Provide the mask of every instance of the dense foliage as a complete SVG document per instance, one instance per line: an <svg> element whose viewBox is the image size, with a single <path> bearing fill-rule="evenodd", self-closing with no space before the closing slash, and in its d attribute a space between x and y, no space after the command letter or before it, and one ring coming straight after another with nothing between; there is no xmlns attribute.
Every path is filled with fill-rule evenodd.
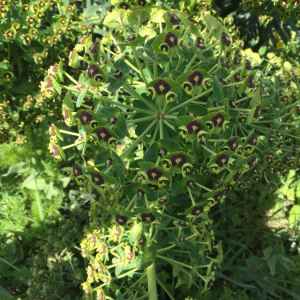
<svg viewBox="0 0 300 300"><path fill-rule="evenodd" d="M21 4L5 0L0 3L2 36L0 41L1 55L0 105L2 123L0 127L1 141L9 144L0 145L1 191L1 248L0 275L3 279L0 294L5 299L12 299L11 293L25 299L151 299L261 299L299 299L299 259L297 238L300 210L291 186L299 183L299 85L300 71L297 53L299 42L297 23L298 1L285 2L269 1L263 11L261 1L122 1L114 0L105 4L40 1ZM279 217L287 222L284 226L272 219ZM284 227L287 235L283 237L276 231Z"/></svg>

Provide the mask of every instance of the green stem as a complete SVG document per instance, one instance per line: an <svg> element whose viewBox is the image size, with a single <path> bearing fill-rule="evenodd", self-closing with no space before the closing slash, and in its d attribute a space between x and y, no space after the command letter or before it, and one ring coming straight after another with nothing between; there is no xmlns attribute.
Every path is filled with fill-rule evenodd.
<svg viewBox="0 0 300 300"><path fill-rule="evenodd" d="M151 145L155 142L158 132L159 126L159 122L158 122L155 129L152 139L150 145Z"/></svg>
<svg viewBox="0 0 300 300"><path fill-rule="evenodd" d="M213 191L212 190L196 182L194 182L195 184L203 189L207 190L209 192Z"/></svg>
<svg viewBox="0 0 300 300"><path fill-rule="evenodd" d="M168 111L168 115L169 114L174 111L182 107L183 106L185 106L191 102L200 98L212 92L213 90L213 88L212 88L208 90L195 97L193 97L190 99L174 107Z"/></svg>
<svg viewBox="0 0 300 300"><path fill-rule="evenodd" d="M144 75L142 67L140 61L138 57L138 55L134 46L131 47L131 48L135 58L135 60L137 64L141 75L145 84L147 85L147 81L145 75Z"/></svg>
<svg viewBox="0 0 300 300"><path fill-rule="evenodd" d="M164 134L163 133L163 120L159 120L159 124L160 134L160 139L163 139Z"/></svg>
<svg viewBox="0 0 300 300"><path fill-rule="evenodd" d="M157 249L157 253L161 252L166 251L175 247L176 247L176 244L171 244L173 245L163 248L162 248L158 250ZM173 227L176 228L178 227Z"/></svg>
<svg viewBox="0 0 300 300"><path fill-rule="evenodd" d="M127 63L125 64L127 64L134 70L138 73L140 73L139 69L138 69L133 65L126 59L123 60ZM115 56L119 58L120 59L123 55L125 52L121 55L121 56L108 49L105 47L104 48L105 50Z"/></svg>
<svg viewBox="0 0 300 300"><path fill-rule="evenodd" d="M157 287L156 282L157 280L155 268L155 263L152 264L152 265L148 267L146 271L148 280L148 286L149 300L158 300Z"/></svg>
<svg viewBox="0 0 300 300"><path fill-rule="evenodd" d="M215 156L217 155L217 154L207 147L203 145L202 146L203 148L210 153Z"/></svg>
<svg viewBox="0 0 300 300"><path fill-rule="evenodd" d="M175 260L165 257L159 255L155 256L171 263L176 265L180 265L190 269L194 269L190 266Z"/></svg>
<svg viewBox="0 0 300 300"><path fill-rule="evenodd" d="M196 204L193 196L189 187L188 186L188 190L190 198L192 202L192 205L195 206Z"/></svg>
<svg viewBox="0 0 300 300"><path fill-rule="evenodd" d="M133 119L125 120L129 123L137 123L150 120L158 118L154 115L151 116L145 117L137 119Z"/></svg>
<svg viewBox="0 0 300 300"><path fill-rule="evenodd" d="M176 70L178 70L183 60L183 57L180 57L175 69Z"/></svg>
<svg viewBox="0 0 300 300"><path fill-rule="evenodd" d="M114 104L114 105L129 109L130 109L134 111L150 114L153 114L153 112L148 110L143 109L131 106L115 101L107 99L109 98L107 97L99 97L100 101L106 102L106 103L110 104ZM94 97L97 98L97 96Z"/></svg>
<svg viewBox="0 0 300 300"><path fill-rule="evenodd" d="M152 105L145 99L139 94L138 94L127 82L123 84L123 86L131 95L136 97L136 98L140 100L152 110L152 111L157 112L158 112L156 108Z"/></svg>
<svg viewBox="0 0 300 300"><path fill-rule="evenodd" d="M167 289L158 278L156 279L158 283L163 289L169 297L171 300L175 300Z"/></svg>
<svg viewBox="0 0 300 300"><path fill-rule="evenodd" d="M193 57L186 67L184 71L184 73L188 71L194 62L197 58L197 56L195 53Z"/></svg>
<svg viewBox="0 0 300 300"><path fill-rule="evenodd" d="M68 72L63 71L63 74L67 76L74 84L79 85L79 81L78 83L72 76L67 73Z"/></svg>
<svg viewBox="0 0 300 300"><path fill-rule="evenodd" d="M76 146L85 142L83 141L79 143L74 143L67 146L62 147L63 150Z"/></svg>
<svg viewBox="0 0 300 300"><path fill-rule="evenodd" d="M156 79L157 77L157 64L156 61L153 65L154 78L152 79Z"/></svg>
<svg viewBox="0 0 300 300"><path fill-rule="evenodd" d="M80 136L80 134L68 131L59 129L59 132L64 133L69 135Z"/></svg>
<svg viewBox="0 0 300 300"><path fill-rule="evenodd" d="M168 121L164 120L162 121L170 128L174 131L175 131L175 127L174 129L173 125L171 125Z"/></svg>
<svg viewBox="0 0 300 300"><path fill-rule="evenodd" d="M125 211L129 210L132 205L137 197L137 194L135 194L135 195L130 202L126 208Z"/></svg>
<svg viewBox="0 0 300 300"><path fill-rule="evenodd" d="M122 158L120 159L124 159L138 144L142 139L143 141L144 136L150 131L157 121L158 120L153 120L153 121L145 131L140 135L126 151L122 153L120 157Z"/></svg>

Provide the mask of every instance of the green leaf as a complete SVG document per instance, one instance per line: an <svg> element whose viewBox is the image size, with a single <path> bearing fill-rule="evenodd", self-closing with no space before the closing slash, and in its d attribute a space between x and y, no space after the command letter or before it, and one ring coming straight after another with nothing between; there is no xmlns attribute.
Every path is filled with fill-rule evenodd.
<svg viewBox="0 0 300 300"><path fill-rule="evenodd" d="M121 176L124 171L124 164L120 157L112 150L110 149L106 149L108 150L101 151L95 158L95 165L99 164L106 163L107 160L111 158L113 161L112 168L112 172L114 177L118 177Z"/></svg>
<svg viewBox="0 0 300 300"><path fill-rule="evenodd" d="M52 83L53 83L55 88L59 95L61 95L61 87L60 86L54 78L52 78Z"/></svg>
<svg viewBox="0 0 300 300"><path fill-rule="evenodd" d="M122 272L124 268L124 264L123 263L119 263L115 268L115 275L117 276Z"/></svg>
<svg viewBox="0 0 300 300"><path fill-rule="evenodd" d="M256 107L253 107L248 114L247 121L246 119L246 124L249 125L251 123L255 113L256 109Z"/></svg>
<svg viewBox="0 0 300 300"><path fill-rule="evenodd" d="M117 9L119 10L115 10L107 15L104 20L103 23L105 25L106 25L111 28L120 28L121 26L125 11L124 9Z"/></svg>
<svg viewBox="0 0 300 300"><path fill-rule="evenodd" d="M63 103L69 110L74 111L74 105L72 101L72 99L69 93L69 91L64 98L63 101Z"/></svg>
<svg viewBox="0 0 300 300"><path fill-rule="evenodd" d="M63 73L63 63L61 60L58 65L58 70L57 68L58 72L58 75L61 81L64 82Z"/></svg>
<svg viewBox="0 0 300 300"><path fill-rule="evenodd" d="M142 8L138 8L134 10L128 15L128 23L132 25L142 24L149 20L150 16L150 13L146 10Z"/></svg>
<svg viewBox="0 0 300 300"><path fill-rule="evenodd" d="M25 179L25 180L22 185L22 188L26 188L32 190L37 190L35 189L42 190L47 190L45 189L49 186L48 185L45 180L46 179L41 178L37 178L35 183L35 178L32 174ZM37 182L37 186L36 184Z"/></svg>
<svg viewBox="0 0 300 300"><path fill-rule="evenodd" d="M89 85L86 85L84 91L81 92L78 97L76 103L76 107L80 107L85 96L87 92L89 87L87 86Z"/></svg>
<svg viewBox="0 0 300 300"><path fill-rule="evenodd" d="M205 18L207 25L207 29L210 31L212 35L218 39L220 39L221 35L222 32L225 31L223 26L216 18L211 15L206 15L206 20Z"/></svg>
<svg viewBox="0 0 300 300"><path fill-rule="evenodd" d="M261 104L261 93L259 88L254 94L250 102L251 109L252 108L253 108Z"/></svg>
<svg viewBox="0 0 300 300"><path fill-rule="evenodd" d="M116 291L116 300L124 300L124 298L122 294L119 289Z"/></svg>
<svg viewBox="0 0 300 300"><path fill-rule="evenodd" d="M294 205L291 210L290 210L288 219L289 221L289 226L292 228L298 224L299 224L300 220L300 205Z"/></svg>
<svg viewBox="0 0 300 300"><path fill-rule="evenodd" d="M276 268L277 256L275 255L273 256L268 260L267 265L269 266L270 270L272 276L276 274Z"/></svg>
<svg viewBox="0 0 300 300"><path fill-rule="evenodd" d="M213 82L213 95L216 102L220 103L224 103L224 96L222 88L221 88L218 80L217 77L214 77Z"/></svg>
<svg viewBox="0 0 300 300"><path fill-rule="evenodd" d="M6 289L1 286L0 287L0 299L5 300L11 300L15 297L9 293Z"/></svg>

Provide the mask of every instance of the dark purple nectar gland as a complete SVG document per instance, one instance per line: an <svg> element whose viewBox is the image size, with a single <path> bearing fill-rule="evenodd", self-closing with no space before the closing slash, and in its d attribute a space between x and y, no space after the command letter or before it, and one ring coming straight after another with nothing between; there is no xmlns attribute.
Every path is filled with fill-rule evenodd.
<svg viewBox="0 0 300 300"><path fill-rule="evenodd" d="M179 153L180 154L177 154L173 155L170 159L173 166L176 166L181 167L185 164L187 160L185 156L184 155Z"/></svg>
<svg viewBox="0 0 300 300"><path fill-rule="evenodd" d="M139 196L143 196L145 193L142 189L138 189L137 194Z"/></svg>
<svg viewBox="0 0 300 300"><path fill-rule="evenodd" d="M231 151L234 151L238 148L239 144L238 146L238 141L236 137L234 137L234 138L230 140L227 144L229 148Z"/></svg>
<svg viewBox="0 0 300 300"><path fill-rule="evenodd" d="M247 70L251 71L253 69L251 65L251 63L247 58L246 60L247 66Z"/></svg>
<svg viewBox="0 0 300 300"><path fill-rule="evenodd" d="M132 35L128 37L126 41L131 42L135 40L136 38L136 37Z"/></svg>
<svg viewBox="0 0 300 300"><path fill-rule="evenodd" d="M126 225L126 224L128 220L129 219L125 216L117 215L115 218L116 222L121 225Z"/></svg>
<svg viewBox="0 0 300 300"><path fill-rule="evenodd" d="M201 212L202 214L204 210L204 206L202 205L197 207L196 208L195 206L191 212L191 215L196 216L198 216Z"/></svg>
<svg viewBox="0 0 300 300"><path fill-rule="evenodd" d="M99 74L99 70L97 66L95 64L89 65L88 69L87 70L87 71L89 78L93 78L97 75Z"/></svg>
<svg viewBox="0 0 300 300"><path fill-rule="evenodd" d="M89 50L92 54L96 54L97 53L97 49L99 44L99 42L94 42L89 49Z"/></svg>
<svg viewBox="0 0 300 300"><path fill-rule="evenodd" d="M252 134L251 138L248 140L248 144L252 145L253 146L257 145L258 139L256 134Z"/></svg>
<svg viewBox="0 0 300 300"><path fill-rule="evenodd" d="M111 158L107 158L105 162L107 166L109 166L113 164L113 159Z"/></svg>
<svg viewBox="0 0 300 300"><path fill-rule="evenodd" d="M123 74L123 73L118 70L116 70L114 74L114 77L118 79L122 78Z"/></svg>
<svg viewBox="0 0 300 300"><path fill-rule="evenodd" d="M220 154L222 155L219 155L215 162L219 167L224 167L222 166L227 165L229 160L229 156L225 154Z"/></svg>
<svg viewBox="0 0 300 300"><path fill-rule="evenodd" d="M95 200L95 201L99 201L100 197L100 195L96 189L93 189L91 193L91 194Z"/></svg>
<svg viewBox="0 0 300 300"><path fill-rule="evenodd" d="M148 177L151 180L155 180L153 179L157 180L164 174L161 172L156 168L153 168L148 170L147 169L146 173Z"/></svg>
<svg viewBox="0 0 300 300"><path fill-rule="evenodd" d="M180 222L179 220L177 224L182 227L186 227L187 225L188 224L184 221L180 220Z"/></svg>
<svg viewBox="0 0 300 300"><path fill-rule="evenodd" d="M221 198L222 200L223 195L224 195L222 191L220 191L212 197L215 201L220 202Z"/></svg>
<svg viewBox="0 0 300 300"><path fill-rule="evenodd" d="M102 176L100 176L102 175L98 173L94 173L90 176L92 177L92 181L97 185L101 185L104 184L104 180Z"/></svg>
<svg viewBox="0 0 300 300"><path fill-rule="evenodd" d="M186 126L187 129L190 134L195 133L195 134L199 133L202 129L202 125L196 120L193 121L188 123Z"/></svg>
<svg viewBox="0 0 300 300"><path fill-rule="evenodd" d="M251 74L248 78L248 86L251 88L255 88L255 82L253 74L252 76Z"/></svg>
<svg viewBox="0 0 300 300"><path fill-rule="evenodd" d="M160 45L160 50L163 52L167 53L169 50L169 46L167 44L164 44Z"/></svg>
<svg viewBox="0 0 300 300"><path fill-rule="evenodd" d="M82 170L79 164L77 164L73 166L73 173L75 177L79 176L83 174Z"/></svg>
<svg viewBox="0 0 300 300"><path fill-rule="evenodd" d="M160 148L158 152L158 156L162 157L166 155L167 155L168 151L164 148Z"/></svg>
<svg viewBox="0 0 300 300"><path fill-rule="evenodd" d="M221 84L226 85L227 83L227 81L222 77L221 76L219 80Z"/></svg>
<svg viewBox="0 0 300 300"><path fill-rule="evenodd" d="M224 123L225 119L224 115L220 114L222 113L218 113L213 117L212 117L211 121L215 127L222 127Z"/></svg>
<svg viewBox="0 0 300 300"><path fill-rule="evenodd" d="M121 8L126 10L130 8L128 4L124 2L123 1L120 5L120 9Z"/></svg>
<svg viewBox="0 0 300 300"><path fill-rule="evenodd" d="M209 280L209 282L207 284L207 288L211 288L213 286L214 282L214 280L213 279Z"/></svg>
<svg viewBox="0 0 300 300"><path fill-rule="evenodd" d="M258 119L260 116L261 110L260 106L257 106L255 110L254 117L254 118Z"/></svg>
<svg viewBox="0 0 300 300"><path fill-rule="evenodd" d="M151 222L155 221L156 218L155 217L152 213L142 213L141 216L142 221L148 223L153 223Z"/></svg>
<svg viewBox="0 0 300 300"><path fill-rule="evenodd" d="M163 80L160 80L154 84L154 88L157 94L160 95L162 94L165 95L170 91L171 87L166 81L162 79Z"/></svg>
<svg viewBox="0 0 300 300"><path fill-rule="evenodd" d="M168 32L165 38L165 42L169 47L173 47L177 45L178 41L177 37L174 33L170 32Z"/></svg>
<svg viewBox="0 0 300 300"><path fill-rule="evenodd" d="M101 128L96 131L96 134L99 140L108 141L112 136L108 130L104 127Z"/></svg>
<svg viewBox="0 0 300 300"><path fill-rule="evenodd" d="M117 120L117 118L113 116L112 116L108 118L108 123L115 124L116 124Z"/></svg>
<svg viewBox="0 0 300 300"><path fill-rule="evenodd" d="M140 246L144 246L146 242L146 238L145 237L141 237L138 241L138 243Z"/></svg>
<svg viewBox="0 0 300 300"><path fill-rule="evenodd" d="M82 124L83 125L89 125L93 118L94 117L87 112L88 111L83 111L79 116L80 121Z"/></svg>
<svg viewBox="0 0 300 300"><path fill-rule="evenodd" d="M170 18L170 23L171 21L172 25L179 25L181 20L180 19L179 17L174 14L170 13L168 14Z"/></svg>
<svg viewBox="0 0 300 300"><path fill-rule="evenodd" d="M200 86L203 80L203 76L200 72L196 70L196 71L193 72L188 78L189 82L193 84L193 86L197 85Z"/></svg>
<svg viewBox="0 0 300 300"><path fill-rule="evenodd" d="M226 46L230 46L231 42L231 41L228 34L224 32L223 32L221 36L222 41Z"/></svg>

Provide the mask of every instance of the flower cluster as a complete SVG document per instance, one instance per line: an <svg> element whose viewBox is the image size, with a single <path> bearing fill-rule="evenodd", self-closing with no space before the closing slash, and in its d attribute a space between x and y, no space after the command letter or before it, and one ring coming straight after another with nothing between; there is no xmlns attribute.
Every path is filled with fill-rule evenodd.
<svg viewBox="0 0 300 300"><path fill-rule="evenodd" d="M71 170L71 174L83 191L91 196L90 225L81 246L83 256L89 258L88 277L83 286L87 299L111 297L115 290L115 283L126 275L130 278L129 285L146 285L141 276L145 270L149 281L153 282L153 273L163 269L166 263L170 265L175 275L198 287L199 281L203 281L201 292L202 296L213 284L215 267L220 265L222 258L221 244L214 241L212 222L209 218L211 208L223 202L229 190L249 191L258 182L267 182L271 191L276 189L279 183L279 176L297 167L299 156L297 145L298 128L294 126L299 96L299 77L294 67L278 70L275 77L267 75L274 66L272 62L264 64L258 54L243 50L240 41L233 41L226 27L212 16L203 14L192 20L186 14L173 10L150 10L139 8L131 10L127 8L113 11L105 17L104 24L112 30L105 38L93 40L91 36L84 36L69 54L69 65L78 70L78 78L74 78L59 65L54 76L46 76L41 86L46 96L52 99L66 91L62 106L64 119L69 131L61 130L56 126L50 126L50 147L56 160L65 159L64 149L75 146L88 159L76 162ZM189 249L198 260L180 256L182 248ZM74 136L74 142L66 146L64 135ZM125 284L118 290L125 295L131 292ZM151 283L149 293L153 293L157 286ZM158 280L157 285L165 291L164 283ZM60 84L68 77L69 83Z"/></svg>

